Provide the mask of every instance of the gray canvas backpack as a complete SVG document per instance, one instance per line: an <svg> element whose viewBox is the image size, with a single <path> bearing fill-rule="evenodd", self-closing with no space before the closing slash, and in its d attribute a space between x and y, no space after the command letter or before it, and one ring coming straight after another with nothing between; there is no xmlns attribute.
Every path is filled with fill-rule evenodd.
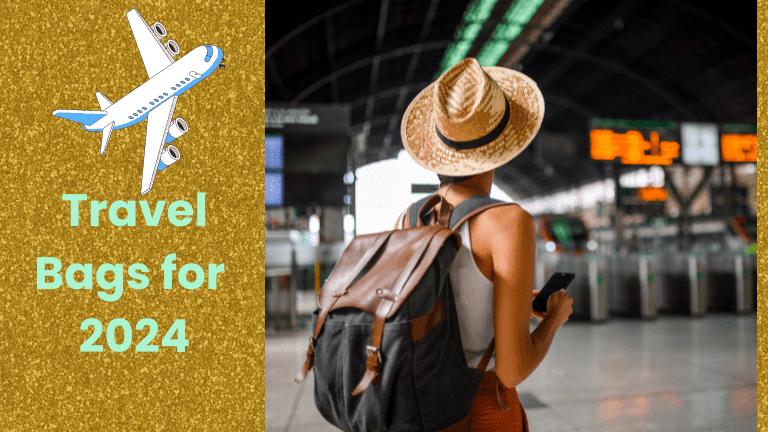
<svg viewBox="0 0 768 432"><path fill-rule="evenodd" d="M300 382L314 366L315 402L318 410L329 422L343 430L353 432L438 431L460 421L468 415L493 349L491 343L478 368L468 368L463 350L452 288L448 272L461 244L460 235L448 227L454 228L478 213L492 207L509 204L481 196L471 197L453 209L440 195L436 194L415 202L405 214L404 229L357 236L345 250L318 295L320 308L313 313L314 334L310 339L306 362L295 381ZM432 209L440 203L439 214Z"/></svg>

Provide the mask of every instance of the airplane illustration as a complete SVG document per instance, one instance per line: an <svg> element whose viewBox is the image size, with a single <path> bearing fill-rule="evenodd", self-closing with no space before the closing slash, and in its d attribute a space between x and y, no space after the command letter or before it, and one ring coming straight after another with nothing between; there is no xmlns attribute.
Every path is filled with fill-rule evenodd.
<svg viewBox="0 0 768 432"><path fill-rule="evenodd" d="M159 21L149 27L137 10L133 9L126 14L149 79L114 104L100 92L95 93L100 109L96 111L70 110L55 110L52 115L82 124L85 131L102 132L101 155L105 153L112 131L131 126L147 119L147 125L141 186L141 195L150 192L157 171L162 170L179 160L180 154L177 148L170 144L189 130L187 123L181 118L172 119L178 96L190 89L212 73L218 67L224 69L223 51L216 46L208 45L197 47L176 61L173 58L181 52L178 44L174 40L160 41L168 35L165 28Z"/></svg>

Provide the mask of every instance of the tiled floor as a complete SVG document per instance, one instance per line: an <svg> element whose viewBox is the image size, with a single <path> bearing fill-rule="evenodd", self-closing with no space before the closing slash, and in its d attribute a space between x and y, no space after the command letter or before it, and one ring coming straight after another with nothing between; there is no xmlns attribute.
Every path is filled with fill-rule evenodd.
<svg viewBox="0 0 768 432"><path fill-rule="evenodd" d="M547 406L542 408L530 408L526 410L532 432L588 431L662 431L735 432L756 430L756 315L739 316L724 314L711 314L704 318L662 317L654 321L645 321L613 318L601 325L570 321L558 332L547 356L537 370L518 387L518 392L530 394ZM313 400L313 378L311 374L302 384L294 384L293 379L304 361L309 330L300 332L266 336L266 432L303 431L307 432L338 431L321 417L315 408Z"/></svg>

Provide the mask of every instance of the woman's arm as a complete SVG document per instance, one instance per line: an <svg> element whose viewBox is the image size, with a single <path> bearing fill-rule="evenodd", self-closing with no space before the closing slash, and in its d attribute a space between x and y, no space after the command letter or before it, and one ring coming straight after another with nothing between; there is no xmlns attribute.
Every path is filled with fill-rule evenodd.
<svg viewBox="0 0 768 432"><path fill-rule="evenodd" d="M496 346L496 373L504 387L515 387L532 373L546 355L556 330L569 318L572 300L563 292L553 295L548 303L548 312L537 328L531 334L529 325L532 309L531 296L535 261L536 231L534 219L525 211L516 205L489 210L478 216L473 232L483 233L482 242L492 261L494 289L494 326Z"/></svg>

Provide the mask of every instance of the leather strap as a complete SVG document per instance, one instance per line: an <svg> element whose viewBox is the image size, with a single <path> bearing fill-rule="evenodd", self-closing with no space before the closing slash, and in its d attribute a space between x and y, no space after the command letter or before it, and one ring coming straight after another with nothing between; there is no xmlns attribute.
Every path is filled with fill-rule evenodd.
<svg viewBox="0 0 768 432"><path fill-rule="evenodd" d="M372 245L358 262L355 268L346 275L339 285L345 287L344 293L339 293L331 303L320 312L313 336L310 342L307 354L307 358L302 368L296 377L295 382L300 383L307 375L312 368L314 363L314 349L313 344L318 338L327 315L341 296L350 288L349 285L381 248L393 233L390 231L379 234Z"/></svg>
<svg viewBox="0 0 768 432"><path fill-rule="evenodd" d="M312 368L314 364L314 349L313 342L314 341L310 340L308 349L307 354L307 358L302 368L297 376L294 381L299 384L306 377L308 373Z"/></svg>
<svg viewBox="0 0 768 432"><path fill-rule="evenodd" d="M442 196L436 193L431 195L427 200L422 206L417 214L417 227L425 226L420 216L425 214L428 210L434 208L437 204L441 204L442 208L442 203L446 202Z"/></svg>
<svg viewBox="0 0 768 432"><path fill-rule="evenodd" d="M441 300L438 300L432 310L425 315L410 320L411 328L412 341L417 342L427 335L431 330L445 320L445 314Z"/></svg>
<svg viewBox="0 0 768 432"><path fill-rule="evenodd" d="M381 361L379 352L383 335L384 326L387 316L395 302L386 298L382 298L376 311L372 332L371 344L367 347L368 353L368 360L366 364L366 371L361 381L353 391L351 395L355 396L361 393L373 382L378 378ZM422 258L424 252L429 246L434 235L423 239L416 248L417 252L413 254L406 264L390 290L394 295L399 295L405 284L412 274L418 263ZM432 262L425 257L424 261Z"/></svg>

